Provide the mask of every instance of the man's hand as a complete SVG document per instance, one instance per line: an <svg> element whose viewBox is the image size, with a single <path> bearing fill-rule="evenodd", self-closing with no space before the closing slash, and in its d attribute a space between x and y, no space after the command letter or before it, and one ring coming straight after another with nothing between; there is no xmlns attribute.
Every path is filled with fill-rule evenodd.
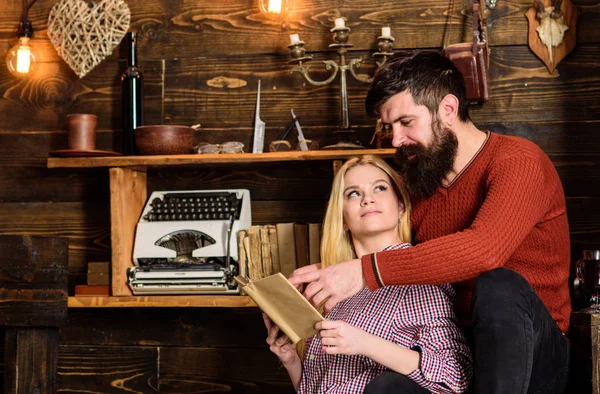
<svg viewBox="0 0 600 394"><path fill-rule="evenodd" d="M361 259L356 259L341 263L322 269L317 264L300 268L294 271L288 280L296 287L307 282L309 284L304 291L304 295L315 307L319 305L327 299L324 308L325 312L330 311L337 303L347 299L358 292L366 286L362 273Z"/></svg>
<svg viewBox="0 0 600 394"><path fill-rule="evenodd" d="M368 333L343 321L328 321L327 320L316 323L315 328L319 330L318 336L321 340L323 351L328 354L361 355L365 355L365 351L364 347L367 342Z"/></svg>
<svg viewBox="0 0 600 394"><path fill-rule="evenodd" d="M300 359L296 351L295 345L290 340L284 333L280 331L279 327L273 323L271 319L267 315L263 313L263 320L268 331L267 343L270 347L270 351L275 354L286 368L297 362L299 364Z"/></svg>

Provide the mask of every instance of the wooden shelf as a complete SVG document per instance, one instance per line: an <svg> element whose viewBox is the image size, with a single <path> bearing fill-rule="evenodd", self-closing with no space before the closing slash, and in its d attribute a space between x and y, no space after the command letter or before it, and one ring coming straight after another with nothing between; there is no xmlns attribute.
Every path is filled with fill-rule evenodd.
<svg viewBox="0 0 600 394"><path fill-rule="evenodd" d="M320 160L333 160L344 159L357 155L373 154L383 157L390 157L394 155L395 149L362 149L358 150L330 150L273 152L258 154L247 153L239 154L193 154L158 156L119 156L72 158L47 158L47 168L80 168L103 167L159 167L170 166L226 163L230 164L241 163L293 161Z"/></svg>
<svg viewBox="0 0 600 394"><path fill-rule="evenodd" d="M393 157L396 149L361 149L357 150L332 150L273 152L258 154L198 154L155 156L121 156L62 158L49 157L47 161L48 168L107 168L109 173L111 228L111 296L90 296L68 297L68 308L119 307L251 307L256 306L248 296L205 295L175 295L134 296L127 284L127 269L133 266L132 260L135 229L147 198L147 167L200 166L206 164L225 164L296 161L333 160L333 174L339 166L341 160L358 155L372 154L387 158Z"/></svg>
<svg viewBox="0 0 600 394"><path fill-rule="evenodd" d="M185 295L155 295L151 296L88 296L68 297L68 308L98 308L131 307L255 307L256 305L248 296L226 295L222 296L214 295L201 295L197 296Z"/></svg>

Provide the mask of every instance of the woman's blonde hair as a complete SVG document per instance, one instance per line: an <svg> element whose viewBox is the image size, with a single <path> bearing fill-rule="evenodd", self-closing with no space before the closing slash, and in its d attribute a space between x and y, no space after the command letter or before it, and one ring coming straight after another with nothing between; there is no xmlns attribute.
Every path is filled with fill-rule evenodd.
<svg viewBox="0 0 600 394"><path fill-rule="evenodd" d="M344 229L343 209L345 184L344 180L346 173L352 168L363 165L372 165L384 171L389 177L393 188L398 198L404 205L404 212L399 221L397 229L399 239L403 242L411 243L410 216L411 206L408 194L399 175L381 158L371 155L351 157L344 163L335 176L333 182L322 228L321 253L321 269L342 262L357 258L352 241L350 232ZM305 339L297 343L296 349L302 361L305 349ZM323 303L317 309L323 314Z"/></svg>
<svg viewBox="0 0 600 394"><path fill-rule="evenodd" d="M344 163L334 178L327 208L322 228L321 255L321 264L323 268L342 262L357 258L352 241L350 232L345 230L343 216L344 190L346 186L344 181L346 173L352 168L363 165L372 165L384 171L389 177L393 188L398 198L404 205L404 212L398 224L398 237L403 242L411 242L410 219L410 200L399 175L381 158L371 155L365 155L351 158Z"/></svg>

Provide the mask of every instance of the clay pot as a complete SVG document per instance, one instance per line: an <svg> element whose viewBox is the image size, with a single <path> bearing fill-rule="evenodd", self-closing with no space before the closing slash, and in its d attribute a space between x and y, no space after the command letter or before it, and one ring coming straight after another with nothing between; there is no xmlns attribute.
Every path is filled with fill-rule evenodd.
<svg viewBox="0 0 600 394"><path fill-rule="evenodd" d="M68 139L68 146L70 150L79 151L91 151L95 149L96 143L96 138L97 116L93 114L69 114L67 117Z"/></svg>
<svg viewBox="0 0 600 394"><path fill-rule="evenodd" d="M151 125L147 126L140 126L135 129L135 136L136 146L140 154L145 155L165 155L184 154L191 153L194 145L194 129L187 126L165 125Z"/></svg>

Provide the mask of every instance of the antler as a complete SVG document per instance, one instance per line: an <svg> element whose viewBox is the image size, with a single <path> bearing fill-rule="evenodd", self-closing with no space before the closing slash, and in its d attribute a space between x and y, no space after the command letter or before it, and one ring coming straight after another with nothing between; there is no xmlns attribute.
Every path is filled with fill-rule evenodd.
<svg viewBox="0 0 600 394"><path fill-rule="evenodd" d="M561 8L563 0L554 0L552 1L553 5L553 10L551 16L553 19L557 19L562 16L563 16L563 13Z"/></svg>
<svg viewBox="0 0 600 394"><path fill-rule="evenodd" d="M544 0L535 0L535 4L537 5L539 11L538 14L543 14L545 11L545 7L543 1Z"/></svg>

